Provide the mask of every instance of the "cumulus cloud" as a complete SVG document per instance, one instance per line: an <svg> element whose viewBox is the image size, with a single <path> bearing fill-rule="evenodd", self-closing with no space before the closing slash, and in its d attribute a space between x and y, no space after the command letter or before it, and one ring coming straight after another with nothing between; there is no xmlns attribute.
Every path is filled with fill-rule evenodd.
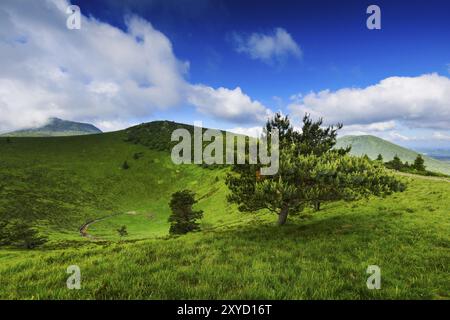
<svg viewBox="0 0 450 320"><path fill-rule="evenodd" d="M233 43L237 52L247 54L250 58L268 63L281 62L289 56L292 56L296 58L300 58L302 54L300 47L286 30L282 28L275 28L273 31L267 34L261 33L253 33L246 36L241 34L235 33L232 36Z"/></svg>
<svg viewBox="0 0 450 320"><path fill-rule="evenodd" d="M381 122L373 123L366 125L349 125L344 127L344 129L350 132L380 132L395 129L396 125L395 121L389 121L385 122Z"/></svg>
<svg viewBox="0 0 450 320"><path fill-rule="evenodd" d="M174 54L170 40L147 21L137 16L126 17L125 31L91 17L82 16L81 30L70 30L66 28L66 9L69 3L65 0L23 1L3 0L0 9L0 112L0 131L42 124L51 116L75 120L91 121L106 129L119 127L130 119L150 116L154 111L183 106L192 101L205 114L228 119L256 119L264 108L260 103L253 101L239 89L231 90L223 88L215 89L204 85L194 86L184 80L190 63L178 60ZM239 101L241 110L226 110L233 99ZM202 101L215 101L211 111Z"/></svg>
<svg viewBox="0 0 450 320"><path fill-rule="evenodd" d="M299 116L307 112L314 117L322 117L329 123L342 122L346 125L369 125L373 123L388 123L395 121L410 128L450 128L450 78L433 73L414 77L393 77L387 78L374 85L363 88L346 88L335 91L326 90L318 92L312 92L302 97L301 101L292 103L289 108L292 113Z"/></svg>
<svg viewBox="0 0 450 320"><path fill-rule="evenodd" d="M270 114L270 110L265 107L258 101L252 101L250 97L244 94L239 86L233 90L221 87L217 89L202 85L196 85L191 87L191 90L187 100L193 105L196 106L198 111L204 114L212 115L216 117L238 123L261 122L265 121Z"/></svg>

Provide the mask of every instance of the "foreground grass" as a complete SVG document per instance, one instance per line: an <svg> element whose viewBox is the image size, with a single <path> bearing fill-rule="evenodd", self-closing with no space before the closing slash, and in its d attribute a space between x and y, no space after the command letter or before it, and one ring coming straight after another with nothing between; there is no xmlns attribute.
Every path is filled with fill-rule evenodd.
<svg viewBox="0 0 450 320"><path fill-rule="evenodd" d="M376 198L355 203L337 203L326 205L320 213L306 212L303 216L291 217L288 226L278 227L264 217L244 215L241 223L179 237L123 242L81 242L62 248L50 248L33 251L0 250L0 298L11 299L449 299L450 240L449 233L450 183L409 177L409 187L406 192L381 199ZM66 267L74 264L80 266L82 275L82 290L68 290L66 286ZM381 268L382 286L381 290L367 290L367 265L377 265Z"/></svg>

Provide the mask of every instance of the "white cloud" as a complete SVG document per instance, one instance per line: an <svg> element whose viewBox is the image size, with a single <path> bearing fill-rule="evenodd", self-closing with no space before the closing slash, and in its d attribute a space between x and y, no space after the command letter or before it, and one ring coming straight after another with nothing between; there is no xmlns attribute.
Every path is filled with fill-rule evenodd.
<svg viewBox="0 0 450 320"><path fill-rule="evenodd" d="M342 122L346 125L362 125L376 123L384 123L392 121L396 121L410 128L450 128L450 78L436 74L427 74L416 77L392 77L384 79L377 84L364 88L346 88L335 91L325 90L317 93L313 92L304 96L300 102L291 104L289 108L294 115L300 116L307 112L314 117L323 117L327 123Z"/></svg>
<svg viewBox="0 0 450 320"><path fill-rule="evenodd" d="M275 28L270 34L257 33L253 33L249 36L245 36L237 33L233 34L233 41L235 46L235 50L240 53L246 53L253 59L262 61L268 63L277 62L281 62L290 55L296 58L300 58L302 54L300 47L286 30L282 28Z"/></svg>
<svg viewBox="0 0 450 320"><path fill-rule="evenodd" d="M174 54L170 40L147 21L133 15L126 19L126 32L92 17L82 16L81 30L67 30L66 25L68 1L62 0L26 1L3 0L0 9L0 130L4 131L44 123L47 118L55 116L72 120L90 121L104 124L103 128L116 128L121 123L125 124L130 119L149 116L155 111L179 107L190 100L196 102L199 110L210 115L227 119L254 120L264 108L260 103L253 101L239 89L231 90L223 88L215 89L204 86L193 86L184 79L190 63L178 60ZM232 99L240 100L241 110L228 110ZM213 111L200 102L214 100Z"/></svg>
<svg viewBox="0 0 450 320"><path fill-rule="evenodd" d="M432 136L434 139L446 141L450 141L450 134L439 132L434 132Z"/></svg>
<svg viewBox="0 0 450 320"><path fill-rule="evenodd" d="M260 137L263 131L263 127L261 126L257 127L239 127L228 129L225 130L231 132L233 132L234 133L256 138Z"/></svg>
<svg viewBox="0 0 450 320"><path fill-rule="evenodd" d="M385 122L381 122L364 125L352 125L344 126L343 130L347 132L381 132L390 130L395 129L396 125L395 121L389 121ZM349 134L351 133L346 133Z"/></svg>
<svg viewBox="0 0 450 320"><path fill-rule="evenodd" d="M198 111L204 114L211 115L223 119L238 123L261 122L265 121L272 112L257 101L252 101L250 97L244 94L239 86L233 90L221 87L217 89L202 85L193 85L188 96L188 101L197 108Z"/></svg>

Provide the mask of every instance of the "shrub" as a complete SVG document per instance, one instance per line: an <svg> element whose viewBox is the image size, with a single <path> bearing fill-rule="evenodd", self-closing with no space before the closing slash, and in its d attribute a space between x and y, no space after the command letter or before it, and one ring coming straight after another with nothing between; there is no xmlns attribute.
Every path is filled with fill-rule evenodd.
<svg viewBox="0 0 450 320"><path fill-rule="evenodd" d="M122 238L128 235L127 228L124 224L123 226L122 226L118 229L117 230L118 233L121 238Z"/></svg>
<svg viewBox="0 0 450 320"><path fill-rule="evenodd" d="M133 158L135 160L136 160L140 159L143 155L143 153L141 152L137 152L139 153L134 153Z"/></svg>
<svg viewBox="0 0 450 320"><path fill-rule="evenodd" d="M17 219L13 219L7 222L0 222L0 245L12 245L18 247L23 247L28 249L32 249L38 246L45 244L48 240L46 237L41 235L37 229L27 222Z"/></svg>
<svg viewBox="0 0 450 320"><path fill-rule="evenodd" d="M125 162L122 164L122 169L126 170L130 168L130 167L127 161L123 161Z"/></svg>

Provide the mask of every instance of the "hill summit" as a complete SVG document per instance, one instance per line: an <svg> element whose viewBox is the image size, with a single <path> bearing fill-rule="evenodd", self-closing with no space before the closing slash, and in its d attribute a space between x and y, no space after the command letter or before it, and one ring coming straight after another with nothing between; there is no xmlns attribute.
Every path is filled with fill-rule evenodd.
<svg viewBox="0 0 450 320"><path fill-rule="evenodd" d="M81 135L102 133L102 131L93 125L87 123L75 122L61 119L53 117L44 125L40 127L36 128L32 128L14 131L9 133L3 134L3 136L18 137L37 137L60 136L72 136Z"/></svg>

